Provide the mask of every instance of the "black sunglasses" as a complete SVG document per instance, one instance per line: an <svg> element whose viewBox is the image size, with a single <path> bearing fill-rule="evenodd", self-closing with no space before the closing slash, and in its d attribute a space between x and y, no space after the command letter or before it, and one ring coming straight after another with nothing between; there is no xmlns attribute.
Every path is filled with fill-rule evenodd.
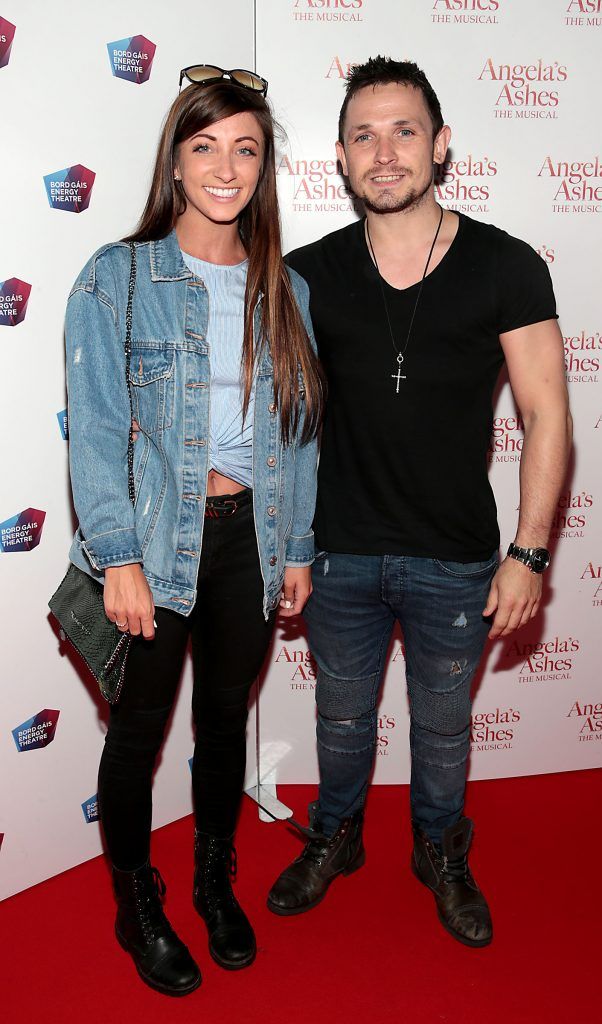
<svg viewBox="0 0 602 1024"><path fill-rule="evenodd" d="M212 65L203 64L186 67L180 71L179 92L181 90L184 77L194 84L207 84L221 80L230 80L235 84L252 91L256 92L265 97L268 89L268 83L265 79L253 72L241 69L227 70Z"/></svg>

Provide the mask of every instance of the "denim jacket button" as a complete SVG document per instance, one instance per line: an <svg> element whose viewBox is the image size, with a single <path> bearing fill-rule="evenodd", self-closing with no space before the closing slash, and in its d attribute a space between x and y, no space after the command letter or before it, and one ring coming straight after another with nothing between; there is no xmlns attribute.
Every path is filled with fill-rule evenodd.
<svg viewBox="0 0 602 1024"><path fill-rule="evenodd" d="M277 563L277 557L275 556L271 556L269 562L270 566L275 566Z"/></svg>
<svg viewBox="0 0 602 1024"><path fill-rule="evenodd" d="M275 456L271 455L267 458L267 466L274 467L276 464L276 460Z"/></svg>
<svg viewBox="0 0 602 1024"><path fill-rule="evenodd" d="M276 404L274 403L270 403L268 407L270 413L273 414L276 412Z"/></svg>
<svg viewBox="0 0 602 1024"><path fill-rule="evenodd" d="M269 506L267 510L268 515L272 517L276 515L276 508L273 506Z"/></svg>

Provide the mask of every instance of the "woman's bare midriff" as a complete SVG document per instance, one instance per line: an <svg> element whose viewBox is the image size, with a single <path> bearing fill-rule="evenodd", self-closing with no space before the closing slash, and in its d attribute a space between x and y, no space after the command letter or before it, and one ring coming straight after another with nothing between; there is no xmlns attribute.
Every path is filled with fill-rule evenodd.
<svg viewBox="0 0 602 1024"><path fill-rule="evenodd" d="M207 482L207 496L212 496L226 494L233 494L245 489L244 485L239 482L225 476L210 468L208 475Z"/></svg>

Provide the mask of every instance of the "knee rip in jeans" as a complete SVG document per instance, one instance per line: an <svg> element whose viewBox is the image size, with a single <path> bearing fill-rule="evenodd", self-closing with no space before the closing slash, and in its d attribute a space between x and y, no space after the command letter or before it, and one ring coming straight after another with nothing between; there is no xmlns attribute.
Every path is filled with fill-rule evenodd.
<svg viewBox="0 0 602 1024"><path fill-rule="evenodd" d="M412 719L421 727L431 732L447 736L456 736L465 731L469 724L471 706L469 688L461 684L448 692L432 691L414 681L411 686L412 697L411 704L411 711Z"/></svg>
<svg viewBox="0 0 602 1024"><path fill-rule="evenodd" d="M350 732L360 733L369 731L373 728L375 716L375 712L371 711L361 715L353 719L340 719L328 718L321 713L319 720L320 725L327 731L334 733L344 734Z"/></svg>
<svg viewBox="0 0 602 1024"><path fill-rule="evenodd" d="M451 661L450 672L450 676L458 675L462 675L462 673L466 671L468 664L468 660L466 659L457 660L456 658Z"/></svg>
<svg viewBox="0 0 602 1024"><path fill-rule="evenodd" d="M319 745L332 753L346 755L356 755L372 748L374 740L375 721L376 715L374 711L349 720L328 719L321 715L318 719L318 728L317 733Z"/></svg>

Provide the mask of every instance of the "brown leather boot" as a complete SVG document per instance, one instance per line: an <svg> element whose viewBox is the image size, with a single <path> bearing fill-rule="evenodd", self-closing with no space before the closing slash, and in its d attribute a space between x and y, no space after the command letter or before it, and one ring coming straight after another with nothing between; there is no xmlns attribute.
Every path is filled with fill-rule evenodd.
<svg viewBox="0 0 602 1024"><path fill-rule="evenodd" d="M480 947L489 944L492 938L492 923L489 908L470 871L467 858L472 836L472 821L462 817L458 822L443 831L440 848L434 845L425 833L418 827L414 826L414 847L412 859L412 869L417 878L434 893L439 918L445 929L457 940L469 946Z"/></svg>
<svg viewBox="0 0 602 1024"><path fill-rule="evenodd" d="M297 859L281 874L268 894L267 906L275 914L285 916L306 912L316 906L323 898L333 880L340 874L348 875L361 868L366 860L362 837L363 811L359 811L351 817L343 821L331 837L320 836L310 839Z"/></svg>

